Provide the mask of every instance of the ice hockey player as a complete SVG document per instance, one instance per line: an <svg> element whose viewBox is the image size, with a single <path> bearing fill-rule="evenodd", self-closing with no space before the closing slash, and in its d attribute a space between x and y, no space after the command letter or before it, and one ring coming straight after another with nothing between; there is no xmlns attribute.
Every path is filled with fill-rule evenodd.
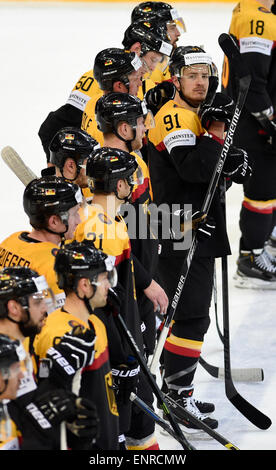
<svg viewBox="0 0 276 470"><path fill-rule="evenodd" d="M86 162L88 157L94 149L99 148L100 144L88 134L84 131L80 129L72 127L67 127L61 129L56 133L51 142L49 147L50 155L50 162L55 168L55 172L56 176L63 177L68 181L73 182L79 186L87 203L91 202L93 196L87 185L86 168Z"/></svg>
<svg viewBox="0 0 276 470"><path fill-rule="evenodd" d="M168 59L172 53L173 47L168 36L166 25L152 18L151 20L140 20L131 23L125 32L122 43L125 49L136 53L140 58L143 64L144 74L142 86L137 95L142 100L146 92L155 86L155 82L151 80L151 75L154 71L159 63L165 58Z"/></svg>
<svg viewBox="0 0 276 470"><path fill-rule="evenodd" d="M130 200L134 182L134 174L138 166L134 155L119 149L104 147L93 152L88 160L86 170L89 181L93 188L94 194L93 202L89 207L89 216L87 220L79 225L74 236L78 241L91 240L95 246L114 258L118 274L118 284L124 292L118 291L117 293L121 299L120 312L140 351L143 352L144 348L142 330L142 323L138 307L136 293L136 277L140 264L131 251L131 246L125 221L119 214L120 206ZM119 403L120 432L126 436L126 444L128 449L154 449L158 448L154 433L154 426L151 421L145 428L139 427L131 433L129 432L131 423L131 403ZM152 395L142 374L140 371L138 387L142 398L150 404ZM125 350L132 354L125 338L123 344ZM135 412L132 421L135 422ZM130 362L128 368L132 367Z"/></svg>
<svg viewBox="0 0 276 470"><path fill-rule="evenodd" d="M33 231L21 231L14 233L1 242L0 247L0 267L17 266L26 266L33 269L45 277L49 286L52 290L55 296L56 305L61 306L65 298L64 292L58 288L54 271L54 257L52 253L53 249L58 247L63 240L72 238L75 230L80 221L79 211L83 198L79 186L56 176L47 176L32 180L24 190L23 199L23 207Z"/></svg>
<svg viewBox="0 0 276 470"><path fill-rule="evenodd" d="M96 103L101 96L110 92L123 92L136 96L142 83L141 79L143 75L143 68L140 60L136 53L132 52L126 52L122 49L116 48L108 48L97 54L94 64L94 75L101 89L101 94L95 95L90 99L85 108L83 114L81 127L100 143L103 146L103 136L97 127L95 112Z"/></svg>
<svg viewBox="0 0 276 470"><path fill-rule="evenodd" d="M161 314L165 314L168 304L168 300L164 291L155 280L158 255L158 241L156 234L152 234L148 222L148 205L152 203L149 173L147 165L138 153L142 146L145 132L154 125L154 119L144 103L139 98L123 93L111 93L100 98L97 103L96 110L96 116L98 127L103 133L105 146L120 149L130 153L135 156L138 168L134 175L135 183L130 201L135 210L135 223L133 234L130 226L128 232L131 239L132 252L140 262L146 271L141 277L140 284L136 275L136 290L139 309L141 317L145 324L144 339L148 355L152 354L155 346L155 328L156 322L154 310L159 309ZM140 230L144 230L148 225L146 236L140 236ZM149 287L144 282L150 282Z"/></svg>
<svg viewBox="0 0 276 470"><path fill-rule="evenodd" d="M176 90L175 99L167 102L155 115L156 128L149 130L149 166L154 200L156 204L191 204L193 212L201 209L210 180L221 152L224 136L224 132L232 117L234 107L232 101L220 94L216 94L212 106L201 107L207 95L211 70L212 59L202 48L195 46L183 46L175 49L170 62L170 71ZM170 336L166 340L164 351L165 384L171 396L211 427L215 429L218 425L217 420L207 417L205 413L214 411L214 404L202 403L193 398L193 379L197 366L204 338L210 324L209 311L213 282L214 258L229 254L230 250L219 193L217 188L209 213L214 220L213 227L206 227L206 240L199 243L190 268L174 318ZM161 240L162 250L159 256L158 273L170 300L173 298L180 278L181 269L188 247L179 242L178 247L172 239ZM231 176L234 181L242 182L248 173L246 153L240 150L232 149L229 153L223 171L224 176Z"/></svg>
<svg viewBox="0 0 276 470"><path fill-rule="evenodd" d="M70 391L61 386L54 379L44 381L43 386L37 386L37 377L38 371L34 368L35 362L32 347L32 339L43 327L47 313L46 299L49 298L49 289L44 277L27 267L16 266L3 269L0 273L0 334L18 340L21 352L20 357L24 358L22 354L23 343L27 353L24 371L16 397L11 397L8 406L8 414L15 425L19 440L19 449L24 450L60 450L60 422L68 423L67 437L72 447L74 440L80 445L83 438L87 438L88 432L90 444L97 433L97 419L95 407L89 400L80 399ZM74 375L82 365L88 365L93 361L94 351L95 332L91 330L90 335L75 335L70 332L67 336L66 341L61 340L56 349L57 355L62 361L52 357L52 369L62 371L65 379L64 365L66 360L67 365L68 377ZM74 347L74 356L70 353Z"/></svg>
<svg viewBox="0 0 276 470"><path fill-rule="evenodd" d="M96 405L98 412L100 432L92 448L103 450L117 450L119 446L119 420L117 406L113 389L112 374L110 365L109 348L105 325L96 313L97 309L106 305L109 288L116 286L117 274L112 262L104 253L97 249L89 242L74 242L67 244L56 252L54 269L57 275L59 287L66 292L66 299L64 305L49 316L41 333L35 337L34 349L40 360L41 365L46 363L42 359L45 358L50 347L54 352L56 337L62 337L71 330L72 325L79 326L82 331L88 329L92 326L96 335L94 362L82 370L79 395L92 400Z"/></svg>
<svg viewBox="0 0 276 470"><path fill-rule="evenodd" d="M170 42L174 50L177 46L177 43L181 34L186 31L184 20L179 14L177 10L167 3L161 2L154 2L150 1L140 3L132 10L131 17L131 22L141 21L139 20L149 21L154 20L161 24L165 24L167 29L167 34L169 38ZM162 60L157 65L155 69L151 74L151 80L156 84L157 84L170 79L170 76L168 63L169 61L167 56L163 56Z"/></svg>
<svg viewBox="0 0 276 470"><path fill-rule="evenodd" d="M245 103L234 138L234 144L247 150L253 175L244 183L244 195L241 207L239 222L241 234L235 282L239 288L276 289L276 259L269 247L274 242L269 238L275 224L276 194L275 180L276 176L276 135L275 112L276 102L275 85L276 57L273 45L276 38L276 17L271 13L272 0L241 0L234 8L229 31L239 46L244 64L249 68L252 79ZM222 81L222 90L236 101L238 92L237 87L237 75L234 64L225 59L224 63Z"/></svg>

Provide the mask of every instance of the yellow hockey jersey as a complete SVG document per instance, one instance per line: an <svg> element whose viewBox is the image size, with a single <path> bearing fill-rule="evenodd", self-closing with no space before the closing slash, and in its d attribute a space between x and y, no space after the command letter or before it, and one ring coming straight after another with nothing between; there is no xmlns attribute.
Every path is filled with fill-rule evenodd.
<svg viewBox="0 0 276 470"><path fill-rule="evenodd" d="M54 269L54 250L58 248L58 246L49 242L40 242L31 238L31 233L22 231L14 233L1 242L0 247L0 268L11 266L24 266L28 267L45 276L46 280L54 295L57 307L63 305L65 298L65 294L58 286L56 276Z"/></svg>
<svg viewBox="0 0 276 470"><path fill-rule="evenodd" d="M86 105L92 97L96 94L101 93L101 91L99 87L98 82L94 79L93 70L89 70L89 71L83 74L77 82L70 94L68 98L67 103L83 111L84 111Z"/></svg>

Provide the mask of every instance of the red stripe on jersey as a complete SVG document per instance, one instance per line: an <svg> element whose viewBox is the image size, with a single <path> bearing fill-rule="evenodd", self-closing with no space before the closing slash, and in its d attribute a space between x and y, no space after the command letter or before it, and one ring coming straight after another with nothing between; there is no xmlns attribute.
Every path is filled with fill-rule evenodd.
<svg viewBox="0 0 276 470"><path fill-rule="evenodd" d="M166 149L165 145L163 141L161 141L156 147L157 150L160 151L160 152L165 150Z"/></svg>
<svg viewBox="0 0 276 470"><path fill-rule="evenodd" d="M116 256L115 265L115 266L119 264L126 259L129 259L130 257L131 250L130 241L129 242L129 247L122 252L121 254Z"/></svg>
<svg viewBox="0 0 276 470"><path fill-rule="evenodd" d="M201 351L183 347L179 346L176 345L166 341L165 344L164 348L168 351L178 355L180 356L193 357L199 357L201 353Z"/></svg>
<svg viewBox="0 0 276 470"><path fill-rule="evenodd" d="M260 208L254 207L249 203L245 201L243 201L242 205L248 210L252 212L254 212L262 214L270 214L274 211L273 210L272 206L271 206L267 208Z"/></svg>
<svg viewBox="0 0 276 470"><path fill-rule="evenodd" d="M98 357L94 359L93 363L89 366L86 367L82 370L86 371L91 370L95 370L100 369L102 365L108 361L109 357L109 351L107 347Z"/></svg>
<svg viewBox="0 0 276 470"><path fill-rule="evenodd" d="M149 178L145 178L143 184L138 185L138 186L134 192L132 192L132 202L136 201L140 196L146 192L147 189L148 191L149 185Z"/></svg>

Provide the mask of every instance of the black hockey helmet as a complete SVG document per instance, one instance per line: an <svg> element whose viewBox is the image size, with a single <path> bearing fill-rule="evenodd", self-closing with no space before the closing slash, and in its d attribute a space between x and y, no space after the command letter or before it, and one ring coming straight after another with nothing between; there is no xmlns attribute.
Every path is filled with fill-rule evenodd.
<svg viewBox="0 0 276 470"><path fill-rule="evenodd" d="M154 126L154 119L151 112L147 108L146 104L137 97L126 93L117 93L113 92L103 96L97 101L95 111L98 127L98 129L104 133L116 133L118 124L123 121L127 122L134 128L136 127L138 118L142 116L145 120L145 127L148 129Z"/></svg>
<svg viewBox="0 0 276 470"><path fill-rule="evenodd" d="M123 82L128 89L129 85L129 80L128 75L142 67L142 63L136 53L132 52L127 52L123 49L117 48L107 48L98 53L95 59L94 64L93 73L102 91L113 91L113 86L114 82L119 81Z"/></svg>
<svg viewBox="0 0 276 470"><path fill-rule="evenodd" d="M169 4L164 2L157 2L149 1L140 3L134 8L131 14L131 22L142 20L146 20L157 19L160 23L163 22L166 24L171 22L175 22L177 26L181 27L182 30L185 31L185 26L184 22L182 18L178 13L178 11Z"/></svg>
<svg viewBox="0 0 276 470"><path fill-rule="evenodd" d="M124 33L124 37L122 43L126 49L130 49L133 44L137 42L141 43L141 55L143 55L150 51L158 52L163 55L170 56L172 52L173 48L168 37L166 25L159 22L155 18L150 20L141 20L131 23Z"/></svg>
<svg viewBox="0 0 276 470"><path fill-rule="evenodd" d="M47 229L47 218L54 214L59 215L62 221L66 225L68 225L68 210L73 207L83 202L83 197L79 186L60 177L52 176L46 176L31 181L26 187L23 196L23 205L25 212L29 218L30 224L38 229Z"/></svg>
<svg viewBox="0 0 276 470"><path fill-rule="evenodd" d="M22 345L19 340L15 340L8 336L0 333L0 370L2 375L6 375L9 368L13 363L18 362L25 358L26 354L24 356L24 349Z"/></svg>
<svg viewBox="0 0 276 470"><path fill-rule="evenodd" d="M98 273L108 272L108 277L111 287L115 287L117 283L117 273L112 258L94 247L91 241L85 240L82 242L75 241L65 245L55 253L55 260L54 269L57 275L58 283L60 289L71 290L75 290L77 286L77 283L80 278L88 278L93 285L97 286Z"/></svg>
<svg viewBox="0 0 276 470"><path fill-rule="evenodd" d="M49 146L50 156L50 162L60 169L62 171L67 158L73 158L77 166L83 164L83 162L96 147L97 149L100 145L93 137L83 130L73 127L64 127L57 132L51 141Z"/></svg>
<svg viewBox="0 0 276 470"><path fill-rule="evenodd" d="M48 297L49 289L48 285L44 276L40 276L37 272L28 267L14 266L12 267L6 267L0 271L0 319L8 316L7 307L8 300L16 300L24 307L28 307L28 296L35 294L45 297Z"/></svg>
<svg viewBox="0 0 276 470"><path fill-rule="evenodd" d="M87 162L86 168L86 172L91 189L92 190L99 190L108 194L114 192L117 196L117 182L121 179L126 179L131 187L134 185L132 176L138 167L135 156L122 150L108 147L102 147L92 153Z"/></svg>
<svg viewBox="0 0 276 470"><path fill-rule="evenodd" d="M170 59L169 64L169 71L172 76L181 77L183 73L183 68L186 67L201 64L207 65L209 69L209 75L213 74L212 73L212 59L201 47L197 46L178 46L174 51Z"/></svg>

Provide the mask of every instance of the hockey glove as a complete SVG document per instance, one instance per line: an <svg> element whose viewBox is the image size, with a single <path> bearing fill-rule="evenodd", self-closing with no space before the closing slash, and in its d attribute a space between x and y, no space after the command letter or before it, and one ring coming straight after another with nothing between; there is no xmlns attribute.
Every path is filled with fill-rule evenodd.
<svg viewBox="0 0 276 470"><path fill-rule="evenodd" d="M72 420L75 416L75 404L76 396L72 393L63 389L58 389L44 393L38 398L29 404L26 408L30 414L36 407L39 411L50 424L54 426L61 423L63 421ZM33 418L38 416L38 412L36 413L32 413Z"/></svg>
<svg viewBox="0 0 276 470"><path fill-rule="evenodd" d="M47 352L46 358L48 359L50 364L49 379L57 384L70 386L76 372L84 367L91 365L94 359L94 352L96 336L92 325L90 322L90 328L84 331L82 330L80 326L75 327L71 332L67 333L62 337L56 337L54 340L54 345Z"/></svg>
<svg viewBox="0 0 276 470"><path fill-rule="evenodd" d="M122 364L113 368L112 367L113 385L116 399L117 403L126 404L128 403L131 392L136 393L139 379L139 375L140 367L137 362L133 357L129 357L127 364Z"/></svg>
<svg viewBox="0 0 276 470"><path fill-rule="evenodd" d="M204 219L204 220L199 222L196 233L197 240L199 241L203 241L211 238L216 228L216 225L214 219L209 216Z"/></svg>
<svg viewBox="0 0 276 470"><path fill-rule="evenodd" d="M98 415L96 408L93 402L87 399L78 397L75 401L75 414L73 420L70 422L70 419L67 420L67 428L76 436L81 438L85 438L89 437L93 441L99 436L100 426Z"/></svg>
<svg viewBox="0 0 276 470"><path fill-rule="evenodd" d="M216 93L215 97L211 105L203 104L200 109L199 116L201 118L201 122L203 127L208 130L209 127L213 121L224 122L225 124L225 130L227 130L229 126L232 119L234 113L235 105L234 101L229 97L222 93Z"/></svg>
<svg viewBox="0 0 276 470"><path fill-rule="evenodd" d="M276 146L276 119L271 119L273 116L273 107L267 109L260 112L252 113L252 114L257 120L261 127L261 128L258 133L266 140L266 142L274 147L275 150Z"/></svg>
<svg viewBox="0 0 276 470"><path fill-rule="evenodd" d="M148 91L145 96L145 100L147 104L147 106L152 112L155 115L162 106L168 101L174 99L176 91L176 89L173 83L169 81L164 81Z"/></svg>
<svg viewBox="0 0 276 470"><path fill-rule="evenodd" d="M188 231L193 229L193 230L198 228L199 224L204 221L205 221L206 217L206 214L201 211L197 211L193 212L190 210L184 211L183 208L172 213L172 217L176 220L171 224L173 228L175 221L176 223L179 218L178 223L180 223L180 231L185 235ZM173 235L173 230L172 228L171 231L171 235ZM173 236L171 237L174 238Z"/></svg>
<svg viewBox="0 0 276 470"><path fill-rule="evenodd" d="M248 162L248 156L246 151L242 149L234 147L235 146L231 145L228 152L223 168L222 173L225 177L230 177L232 181L238 184L241 184L251 176L252 170Z"/></svg>

